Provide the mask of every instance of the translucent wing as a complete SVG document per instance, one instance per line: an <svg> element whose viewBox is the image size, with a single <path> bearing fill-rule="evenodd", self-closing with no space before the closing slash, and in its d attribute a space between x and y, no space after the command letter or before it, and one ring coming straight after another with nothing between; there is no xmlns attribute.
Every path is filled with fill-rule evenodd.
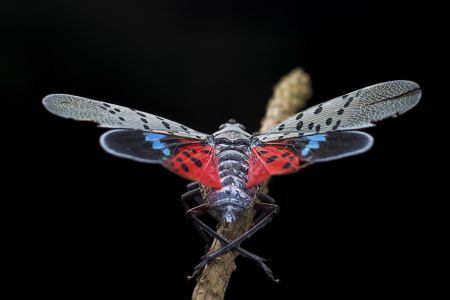
<svg viewBox="0 0 450 300"><path fill-rule="evenodd" d="M392 116L402 114L416 105L420 99L421 95L421 89L417 83L410 81L390 81L361 89L312 107L304 111L290 117L264 133L256 136L260 141L267 142L296 137L317 134L331 131L356 129L374 126L376 122Z"/></svg>
<svg viewBox="0 0 450 300"><path fill-rule="evenodd" d="M93 100L76 96L61 94L54 94L46 96L43 100L43 103L47 110L56 115L66 118L85 121L92 121L98 123L100 127L111 128L119 128L132 129L160 133L169 134L196 139L205 139L207 135L199 132L180 124L158 116L116 105L108 103Z"/></svg>
<svg viewBox="0 0 450 300"><path fill-rule="evenodd" d="M355 131L340 131L307 136L300 138L296 138L286 139L274 142L263 143L253 140L249 162L248 181L247 185L250 187L263 182L273 175L281 175L295 172L308 165L319 162L334 160L362 153L370 149L373 143L373 139L370 135L363 132Z"/></svg>
<svg viewBox="0 0 450 300"><path fill-rule="evenodd" d="M221 187L218 171L214 145L205 141L201 141L193 139L170 135L161 134L142 131L117 129L109 131L103 134L100 139L100 143L104 150L113 155L124 158L146 163L158 163L177 174L190 180L198 181L204 185L219 188Z"/></svg>

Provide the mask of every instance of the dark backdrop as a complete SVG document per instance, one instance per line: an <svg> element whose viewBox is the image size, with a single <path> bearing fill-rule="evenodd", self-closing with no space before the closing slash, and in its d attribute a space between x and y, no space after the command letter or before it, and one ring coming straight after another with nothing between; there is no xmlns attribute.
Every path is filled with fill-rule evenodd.
<svg viewBox="0 0 450 300"><path fill-rule="evenodd" d="M276 286L252 263L240 257L228 291L229 299L281 299L328 295L364 298L370 295L427 295L433 290L428 279L429 248L435 238L430 234L439 223L426 199L413 197L430 189L423 179L433 175L423 158L432 156L428 141L434 141L433 105L438 98L434 76L439 48L434 36L442 24L423 5L383 1L326 2L322 1L232 4L140 1L18 1L4 4L1 14L6 28L0 53L4 66L0 72L2 82L7 84L5 101L15 106L14 123L22 126L15 136L23 143L11 148L16 154L12 176L20 210L10 227L17 230L17 249L20 274L31 281L17 290L50 296L91 295L135 298L139 293L149 297L161 290L178 299L189 299L194 283L185 280L203 253L203 243L185 217L179 199L187 182L158 166L145 165L109 156L98 146L98 137L104 131L92 125L56 118L42 109L41 100L48 93L68 93L120 104L163 116L209 134L231 116L246 125L250 132L257 130L274 82L298 65L311 74L314 90L314 104L375 83L398 79L414 80L423 87L423 99L419 106L399 118L384 121L378 127L366 130L375 137L375 147L368 154L311 167L297 174L273 179L269 190L281 207L281 212L272 223L246 243L245 247L266 258L281 283Z"/></svg>

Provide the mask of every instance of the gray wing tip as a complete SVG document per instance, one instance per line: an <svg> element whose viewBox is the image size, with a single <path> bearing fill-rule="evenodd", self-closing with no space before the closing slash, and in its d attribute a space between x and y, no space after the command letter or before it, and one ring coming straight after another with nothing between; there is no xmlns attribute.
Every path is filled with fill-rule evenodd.
<svg viewBox="0 0 450 300"><path fill-rule="evenodd" d="M56 108L61 104L64 104L63 101L67 96L71 96L70 95L62 94L50 94L46 96L45 96L42 101L43 104L46 109L51 112L54 113Z"/></svg>
<svg viewBox="0 0 450 300"><path fill-rule="evenodd" d="M405 80L399 80L396 82L404 86L405 90L405 96L410 98L410 104L407 108L400 112L400 114L402 114L416 106L419 102L422 96L422 90L419 84L413 81Z"/></svg>

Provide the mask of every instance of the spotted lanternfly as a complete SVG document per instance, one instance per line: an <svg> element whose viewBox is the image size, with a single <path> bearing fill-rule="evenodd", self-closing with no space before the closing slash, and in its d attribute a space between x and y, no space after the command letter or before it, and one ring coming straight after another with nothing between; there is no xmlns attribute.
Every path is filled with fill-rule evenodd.
<svg viewBox="0 0 450 300"><path fill-rule="evenodd" d="M158 163L173 172L194 182L188 185L188 192L182 196L183 204L200 235L209 243L209 236L220 240L224 247L214 252L208 253L196 268L193 276L197 275L209 261L227 251L234 250L259 264L270 278L274 279L271 271L261 258L240 247L241 243L270 221L279 208L271 197L259 191L259 186L271 176L293 173L311 164L333 160L362 153L370 149L374 139L367 133L352 130L374 126L376 122L392 116L400 115L415 106L421 98L421 90L418 84L410 81L391 81L364 88L310 108L286 119L266 132L259 134L248 134L242 125L233 120L221 125L218 131L210 135L198 132L181 124L150 114L120 106L70 95L52 94L44 98L43 103L48 111L62 117L95 122L101 127L118 129L108 131L101 136L100 143L104 150L113 155L145 163ZM240 213L249 207L253 207L260 212L254 226L236 240L230 241L215 232L197 217L204 213L209 213L219 221L232 223ZM196 200L200 205L190 209L189 200Z"/></svg>

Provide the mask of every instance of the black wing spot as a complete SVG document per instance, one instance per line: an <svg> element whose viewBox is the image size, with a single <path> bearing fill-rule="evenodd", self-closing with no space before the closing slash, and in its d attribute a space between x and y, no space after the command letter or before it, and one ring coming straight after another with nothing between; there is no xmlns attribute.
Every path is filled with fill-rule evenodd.
<svg viewBox="0 0 450 300"><path fill-rule="evenodd" d="M109 113L113 114L117 113L113 110L110 110Z"/></svg>
<svg viewBox="0 0 450 300"><path fill-rule="evenodd" d="M203 149L205 150L201 150L201 152L209 154L211 152L208 150Z"/></svg>
<svg viewBox="0 0 450 300"><path fill-rule="evenodd" d="M302 133L300 133L299 132L298 137L303 137L304 135L303 131Z"/></svg>
<svg viewBox="0 0 450 300"><path fill-rule="evenodd" d="M353 100L353 97L350 97L344 105L344 108L346 108L350 105Z"/></svg>
<svg viewBox="0 0 450 300"><path fill-rule="evenodd" d="M312 122L308 125L308 129L311 130L314 126L314 122Z"/></svg>
<svg viewBox="0 0 450 300"><path fill-rule="evenodd" d="M344 109L340 109L338 112L338 115L342 115L344 113Z"/></svg>
<svg viewBox="0 0 450 300"><path fill-rule="evenodd" d="M119 120L124 121L126 120L122 117L119 117Z"/></svg>
<svg viewBox="0 0 450 300"><path fill-rule="evenodd" d="M183 163L182 162L181 167L185 172L189 172L189 169L187 165Z"/></svg>
<svg viewBox="0 0 450 300"><path fill-rule="evenodd" d="M156 118L162 121L164 121L164 118L157 116L156 117Z"/></svg>
<svg viewBox="0 0 450 300"><path fill-rule="evenodd" d="M272 155L274 156L270 156L266 161L266 163L271 163L277 159L279 157L276 155Z"/></svg>
<svg viewBox="0 0 450 300"><path fill-rule="evenodd" d="M106 110L107 110L107 108L103 106L100 106L101 109Z"/></svg>
<svg viewBox="0 0 450 300"><path fill-rule="evenodd" d="M191 148L191 151L195 154L198 152L193 148Z"/></svg>
<svg viewBox="0 0 450 300"><path fill-rule="evenodd" d="M148 130L151 128L149 126L144 124L143 127L144 129Z"/></svg>
<svg viewBox="0 0 450 300"><path fill-rule="evenodd" d="M284 153L283 153L281 157L283 157L283 158L290 155L290 152L286 152Z"/></svg>
<svg viewBox="0 0 450 300"><path fill-rule="evenodd" d="M293 156L289 156L289 160L292 161L296 158Z"/></svg>
<svg viewBox="0 0 450 300"><path fill-rule="evenodd" d="M320 104L314 112L314 114L318 114L322 111L322 107Z"/></svg>
<svg viewBox="0 0 450 300"><path fill-rule="evenodd" d="M112 108L110 107L112 106L107 103L103 103L104 106L108 108Z"/></svg>
<svg viewBox="0 0 450 300"><path fill-rule="evenodd" d="M163 121L161 122L164 127L168 129L170 129L170 126L167 122Z"/></svg>
<svg viewBox="0 0 450 300"><path fill-rule="evenodd" d="M348 97L348 94L344 95L343 94L342 99L344 99Z"/></svg>
<svg viewBox="0 0 450 300"><path fill-rule="evenodd" d="M319 132L321 127L320 124L318 124L315 129L317 133L318 132Z"/></svg>
<svg viewBox="0 0 450 300"><path fill-rule="evenodd" d="M181 163L182 162L184 161L179 157L176 157L176 160Z"/></svg>
<svg viewBox="0 0 450 300"><path fill-rule="evenodd" d="M265 154L269 152L266 150L262 150L258 153L263 154Z"/></svg>
<svg viewBox="0 0 450 300"><path fill-rule="evenodd" d="M116 108L113 109L117 112L120 112L120 109Z"/></svg>
<svg viewBox="0 0 450 300"><path fill-rule="evenodd" d="M341 122L341 120L338 120L334 126L331 128L334 130L336 130L340 124Z"/></svg>
<svg viewBox="0 0 450 300"><path fill-rule="evenodd" d="M147 119L143 118L139 119L144 123L148 124L148 123Z"/></svg>
<svg viewBox="0 0 450 300"><path fill-rule="evenodd" d="M328 118L326 121L326 125L330 125L332 122L332 118Z"/></svg>
<svg viewBox="0 0 450 300"><path fill-rule="evenodd" d="M201 168L202 166L202 164L200 160L194 157L189 158L192 160L197 167Z"/></svg>
<svg viewBox="0 0 450 300"><path fill-rule="evenodd" d="M181 125L180 126L184 131L188 131L188 130L185 126Z"/></svg>
<svg viewBox="0 0 450 300"><path fill-rule="evenodd" d="M146 115L140 112L136 112L137 114L138 115L142 117L146 117Z"/></svg>
<svg viewBox="0 0 450 300"><path fill-rule="evenodd" d="M285 128L285 124L281 124L278 128L279 131L281 131Z"/></svg>
<svg viewBox="0 0 450 300"><path fill-rule="evenodd" d="M190 158L191 156L188 151L183 151L183 153L186 157Z"/></svg>
<svg viewBox="0 0 450 300"><path fill-rule="evenodd" d="M287 169L287 168L291 167L291 163L290 162L286 162L282 167L283 169Z"/></svg>
<svg viewBox="0 0 450 300"><path fill-rule="evenodd" d="M303 125L303 121L299 121L296 126L297 131L298 130L302 130L301 129Z"/></svg>
<svg viewBox="0 0 450 300"><path fill-rule="evenodd" d="M300 120L303 116L303 113L299 113L296 117L296 120Z"/></svg>

